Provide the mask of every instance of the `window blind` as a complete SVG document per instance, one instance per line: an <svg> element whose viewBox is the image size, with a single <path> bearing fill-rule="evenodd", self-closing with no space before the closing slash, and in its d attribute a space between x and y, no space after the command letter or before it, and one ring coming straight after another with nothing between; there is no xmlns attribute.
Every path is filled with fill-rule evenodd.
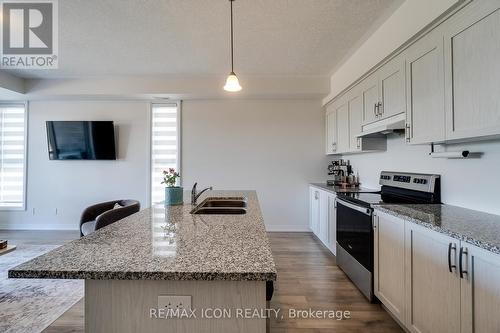
<svg viewBox="0 0 500 333"><path fill-rule="evenodd" d="M151 146L151 200L152 204L164 201L164 189L165 185L161 184L163 177L162 171L170 168L174 168L180 173L179 152L179 131L180 125L179 108L177 104L152 104L152 111Z"/></svg>
<svg viewBox="0 0 500 333"><path fill-rule="evenodd" d="M25 171L26 157L25 153L26 137L26 109L25 105L14 105L4 106L0 105L0 209L7 209L11 208L18 209L23 209L25 206Z"/></svg>

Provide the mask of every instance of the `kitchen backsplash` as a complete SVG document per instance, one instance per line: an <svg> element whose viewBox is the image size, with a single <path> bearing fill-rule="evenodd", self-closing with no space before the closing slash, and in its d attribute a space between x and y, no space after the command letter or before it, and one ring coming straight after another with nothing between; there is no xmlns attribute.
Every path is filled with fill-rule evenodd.
<svg viewBox="0 0 500 333"><path fill-rule="evenodd" d="M355 173L359 172L361 186L371 188L379 188L378 181L381 170L427 173L434 173L442 175L442 202L450 204L500 215L500 207L499 203L500 195L500 141L487 141L464 144L450 145L446 146L447 151L467 150L484 153L481 158L461 159L438 159L429 157L430 145L418 146L406 145L403 139L396 135L389 135L388 140L387 152L347 155L342 158L349 159ZM442 150L442 146L437 148Z"/></svg>

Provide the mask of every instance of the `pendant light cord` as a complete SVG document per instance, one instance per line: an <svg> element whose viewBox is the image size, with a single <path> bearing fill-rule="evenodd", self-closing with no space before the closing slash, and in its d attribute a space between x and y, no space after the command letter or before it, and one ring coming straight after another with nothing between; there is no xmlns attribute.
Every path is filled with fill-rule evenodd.
<svg viewBox="0 0 500 333"><path fill-rule="evenodd" d="M234 65L233 46L233 1L235 0L229 0L230 2L230 13L231 13L230 17L230 21L231 39L231 73L234 73Z"/></svg>

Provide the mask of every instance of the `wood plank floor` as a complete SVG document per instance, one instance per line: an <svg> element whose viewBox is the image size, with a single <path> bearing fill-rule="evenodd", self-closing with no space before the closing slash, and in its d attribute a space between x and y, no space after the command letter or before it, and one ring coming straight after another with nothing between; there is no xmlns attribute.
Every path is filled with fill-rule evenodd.
<svg viewBox="0 0 500 333"><path fill-rule="evenodd" d="M75 230L4 230L0 230L0 239L8 240L9 244L17 245L21 244L30 245L60 245L80 237L79 231Z"/></svg>
<svg viewBox="0 0 500 333"><path fill-rule="evenodd" d="M271 307L275 309L281 309L280 313L285 316L271 320L271 333L316 333L337 332L341 333L362 332L404 332L398 325L379 304L370 304L336 265L335 258L318 240L308 233L269 233L270 241L278 271L278 280L275 286L275 293L271 302ZM84 303L83 298L46 329L43 333L84 333ZM288 317L288 309L312 310L325 310L350 311L350 319L337 320L333 319L296 319ZM35 242L37 236L28 234L15 236L9 235L20 240L22 235L28 241ZM66 240L70 235L60 234L57 241ZM4 237L0 230L0 238Z"/></svg>
<svg viewBox="0 0 500 333"><path fill-rule="evenodd" d="M332 319L292 319L286 317L282 320L271 320L271 333L285 333L368 332L404 332L399 326L379 304L370 304L340 269L336 266L335 258L318 240L308 233L268 233L278 272L278 279L274 296L271 302L271 308L280 308L286 313L290 308L302 309L350 311L351 319L338 320Z"/></svg>

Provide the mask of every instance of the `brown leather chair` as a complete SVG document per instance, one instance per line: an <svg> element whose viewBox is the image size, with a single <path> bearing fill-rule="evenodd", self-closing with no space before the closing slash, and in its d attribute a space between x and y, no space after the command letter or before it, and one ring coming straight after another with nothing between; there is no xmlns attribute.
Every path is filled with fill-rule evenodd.
<svg viewBox="0 0 500 333"><path fill-rule="evenodd" d="M115 222L140 211L140 205L139 201L133 200L115 200L110 202L99 203L86 208L82 214L80 222L80 235L81 237L89 234L94 231L104 227ZM113 208L117 203L123 207L117 208Z"/></svg>

